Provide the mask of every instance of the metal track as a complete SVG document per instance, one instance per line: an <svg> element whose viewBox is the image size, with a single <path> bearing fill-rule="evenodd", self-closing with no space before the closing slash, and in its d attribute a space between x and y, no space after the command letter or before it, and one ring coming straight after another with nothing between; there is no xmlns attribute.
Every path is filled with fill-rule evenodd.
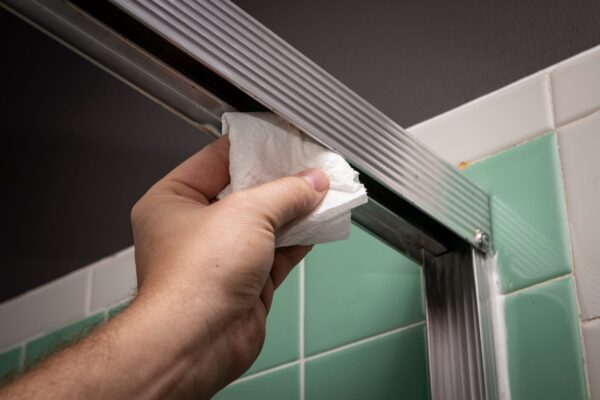
<svg viewBox="0 0 600 400"><path fill-rule="evenodd" d="M491 233L488 197L484 192L407 133L398 125L229 1L161 0L111 0L201 63L213 70L323 144L337 151L362 171L411 203L475 247L482 247L482 242L476 239L477 232L484 232L489 238Z"/></svg>
<svg viewBox="0 0 600 400"><path fill-rule="evenodd" d="M423 263L425 281L429 364L432 398L447 400L476 400L480 399L497 400L501 399L498 380L495 335L493 327L495 312L493 298L493 268L492 259L477 251L466 248L437 257L425 253Z"/></svg>

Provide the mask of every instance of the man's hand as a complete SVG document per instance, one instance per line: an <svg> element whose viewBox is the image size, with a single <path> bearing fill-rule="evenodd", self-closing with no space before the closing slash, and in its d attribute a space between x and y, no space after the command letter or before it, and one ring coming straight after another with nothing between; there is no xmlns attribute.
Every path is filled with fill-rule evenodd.
<svg viewBox="0 0 600 400"><path fill-rule="evenodd" d="M210 324L214 342L211 349L217 352L213 368L219 372L217 387L222 387L243 373L257 357L264 341L266 317L271 305L273 293L292 269L311 248L307 246L295 246L274 250L275 233L280 228L313 210L324 197L328 184L327 176L321 170L309 170L298 176L284 178L246 191L234 193L220 201L215 201L216 196L229 182L228 164L229 144L225 136L209 146L185 162L152 187L133 208L132 216L140 297L148 296L162 296L175 299L174 312L184 311L186 329L204 329L203 325Z"/></svg>
<svg viewBox="0 0 600 400"><path fill-rule="evenodd" d="M138 281L138 296L125 311L81 342L53 356L2 391L0 397L9 399L24 398L124 399L137 398L208 398L244 372L257 357L264 341L266 318L276 289L292 269L311 249L307 245L275 249L274 241L277 230L309 213L321 202L328 188L328 179L322 171L310 170L216 200L217 194L229 183L228 164L229 144L226 137L218 140L186 161L153 186L133 208L132 214Z"/></svg>

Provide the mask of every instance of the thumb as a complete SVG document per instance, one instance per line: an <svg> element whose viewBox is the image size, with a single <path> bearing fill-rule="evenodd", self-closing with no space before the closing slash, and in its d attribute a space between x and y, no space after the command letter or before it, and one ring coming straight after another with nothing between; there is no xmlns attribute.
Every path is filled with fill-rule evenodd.
<svg viewBox="0 0 600 400"><path fill-rule="evenodd" d="M298 218L309 214L322 200L326 195L329 184L328 176L320 169L309 169L292 176L283 178L257 186L247 191L245 199L252 202L252 208L256 210L269 220L274 230Z"/></svg>

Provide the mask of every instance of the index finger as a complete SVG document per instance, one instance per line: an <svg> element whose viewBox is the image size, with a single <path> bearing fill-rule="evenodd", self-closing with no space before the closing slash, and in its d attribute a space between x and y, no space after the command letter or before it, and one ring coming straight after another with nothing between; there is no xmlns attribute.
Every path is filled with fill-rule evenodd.
<svg viewBox="0 0 600 400"><path fill-rule="evenodd" d="M173 192L173 193L200 200L212 201L222 189L226 187L230 180L229 171L229 141L227 136L223 136L205 147L200 151L189 158L170 172L156 184L156 189Z"/></svg>

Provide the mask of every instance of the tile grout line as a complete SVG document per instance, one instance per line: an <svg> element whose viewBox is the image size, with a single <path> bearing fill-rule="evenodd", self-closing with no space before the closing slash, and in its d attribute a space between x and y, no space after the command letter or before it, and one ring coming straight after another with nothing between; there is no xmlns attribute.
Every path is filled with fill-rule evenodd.
<svg viewBox="0 0 600 400"><path fill-rule="evenodd" d="M551 119L551 123L553 130L557 130L556 121L556 115L554 98L553 87L551 77L551 69L545 73L546 89L547 93L549 97L549 108Z"/></svg>
<svg viewBox="0 0 600 400"><path fill-rule="evenodd" d="M232 383L232 385L243 382L275 372L293 366L302 364L307 361L311 361L323 357L364 344L387 337L392 335L418 326L425 325L424 320L397 328L372 336L354 341L329 350L293 361L278 365L274 367L257 372L239 379Z"/></svg>
<svg viewBox="0 0 600 400"><path fill-rule="evenodd" d="M300 372L300 400L305 400L305 260L303 259L300 264L300 268L299 273L300 277L299 303L299 347L300 359L299 364Z"/></svg>
<svg viewBox="0 0 600 400"><path fill-rule="evenodd" d="M299 360L289 362L285 363L254 373L238 379L229 385L235 385L244 382L281 370L300 364Z"/></svg>
<svg viewBox="0 0 600 400"><path fill-rule="evenodd" d="M231 384L233 385L256 378L293 366L297 365L299 366L300 392L300 400L304 400L305 393L304 386L304 336L304 304L305 264L304 259L298 264L299 272L299 359L272 367L249 375L238 379Z"/></svg>
<svg viewBox="0 0 600 400"><path fill-rule="evenodd" d="M44 292L55 285L68 280L74 276L85 273L85 269L90 266L84 266L68 273L65 275L31 289L25 292L0 303L0 309L10 304L19 300L26 299L38 294Z"/></svg>
<svg viewBox="0 0 600 400"><path fill-rule="evenodd" d="M21 351L19 359L19 365L18 372L19 374L23 372L25 368L26 354L26 343L25 341L20 344Z"/></svg>
<svg viewBox="0 0 600 400"><path fill-rule="evenodd" d="M567 121L561 125L557 126L555 129L557 132L558 135L558 130L560 130L564 128L577 123L588 118L595 116L600 113L600 107L599 107L588 113L582 115L571 120Z"/></svg>
<svg viewBox="0 0 600 400"><path fill-rule="evenodd" d="M415 323L410 324L397 328L372 336L354 341L335 348L324 351L320 353L309 356L304 358L304 361L310 361L324 357L345 350L387 337L395 334L418 326L425 325L427 321L423 320Z"/></svg>
<svg viewBox="0 0 600 400"><path fill-rule="evenodd" d="M540 131L531 135L531 136L524 138L518 142L511 144L506 147L499 149L492 153L487 154L475 159L468 161L467 169L471 166L480 162L488 159L506 151L509 151L515 148L526 144L536 140L544 136L556 131L556 129L554 128L548 131Z"/></svg>
<svg viewBox="0 0 600 400"><path fill-rule="evenodd" d="M588 398L592 399L591 394L591 380L589 375L588 366L587 354L584 335L583 330L584 325L580 317L580 306L578 293L577 288L576 279L573 279L572 285L573 283L575 301L577 309L577 321L579 328L579 336L580 348L583 366L584 379L585 381Z"/></svg>
<svg viewBox="0 0 600 400"><path fill-rule="evenodd" d="M87 270L91 271L96 268L100 264L114 258L118 258L131 249L134 246L129 246L124 249L108 255L90 263L82 266L64 275L35 287L25 292L4 301L0 303L0 308L14 301L31 297L32 296L45 291L51 287L69 279L78 274L83 274Z"/></svg>
<svg viewBox="0 0 600 400"><path fill-rule="evenodd" d="M87 272L85 287L86 292L85 295L85 317L91 315L92 301L93 274L94 270L93 268L89 268Z"/></svg>
<svg viewBox="0 0 600 400"><path fill-rule="evenodd" d="M576 309L576 317L579 328L579 339L581 355L581 360L583 364L583 372L588 398L591 398L591 387L585 341L583 333L582 312L581 304L579 300L579 293L576 272L576 266L573 245L573 233L571 227L571 218L568 205L569 201L567 197L566 176L563 163L558 128L555 128L555 137L556 149L558 160L562 194L562 207L566 223L567 236L568 240L569 257L571 265L571 273L573 277L572 282L574 293L573 293ZM551 82L549 87L552 89Z"/></svg>
<svg viewBox="0 0 600 400"><path fill-rule="evenodd" d="M571 227L571 219L569 214L567 205L568 201L566 191L566 175L563 169L562 160L560 150L560 145L557 132L556 142L559 155L560 171L562 183L563 197L563 204L564 214L567 220L567 233L569 249L569 254L571 263L573 279L572 278L573 292L576 308L576 317L579 328L579 340L583 366L584 379L585 381L588 398L591 398L591 390L590 379L588 369L588 363L584 336L583 335L582 311L581 304L579 300L579 293L577 281L575 259L574 255L572 230Z"/></svg>
<svg viewBox="0 0 600 400"><path fill-rule="evenodd" d="M550 70L554 68L554 65L542 69L510 83L491 92L485 94L461 104L456 107L441 113L423 121L417 123L409 127L403 128L407 131L413 130L419 128L453 113L453 112L468 108L474 104L483 102L498 95L510 90L529 79L535 76L549 73Z"/></svg>
<svg viewBox="0 0 600 400"><path fill-rule="evenodd" d="M523 288L518 289L509 293L503 293L502 296L509 297L510 297L516 294L548 284L565 279L568 279L569 277L573 277L573 273L572 271L570 272L562 275L540 282L534 284Z"/></svg>
<svg viewBox="0 0 600 400"><path fill-rule="evenodd" d="M29 298L33 295L43 292L50 287L69 279L78 274L83 273L87 270L91 271L97 267L97 266L114 258L119 258L129 251L132 251L133 246L130 246L123 249L80 267L66 274L29 290L16 296L6 300L0 303L0 308L14 301L25 298Z"/></svg>
<svg viewBox="0 0 600 400"><path fill-rule="evenodd" d="M468 101L454 108L441 113L404 129L408 131L419 127L424 126L430 122L441 118L454 112L476 103L479 103L498 94L500 94L508 90L522 82L534 76L544 74L549 76L553 71L557 69L597 51L600 52L600 44L580 52L568 58L546 67L497 89L476 98Z"/></svg>
<svg viewBox="0 0 600 400"><path fill-rule="evenodd" d="M46 330L39 331L35 333L25 337L25 339L20 339L17 341L13 342L6 346L0 347L0 353L23 346L25 346L29 343L42 337L52 331L45 329Z"/></svg>

